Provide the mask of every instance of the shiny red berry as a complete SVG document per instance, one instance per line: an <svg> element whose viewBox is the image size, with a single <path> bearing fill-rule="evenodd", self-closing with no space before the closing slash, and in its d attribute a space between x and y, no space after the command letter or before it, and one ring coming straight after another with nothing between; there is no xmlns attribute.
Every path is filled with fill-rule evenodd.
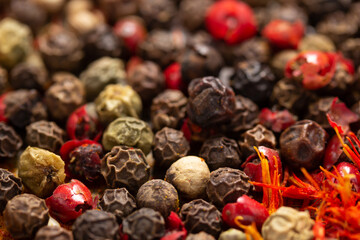
<svg viewBox="0 0 360 240"><path fill-rule="evenodd" d="M257 30L256 24L255 17L251 8L246 4L240 1L232 0L225 0L221 1L216 1L208 10L206 14L205 20L206 26L211 35L215 38L224 40L227 44L234 44L239 43L254 36Z"/></svg>
<svg viewBox="0 0 360 240"><path fill-rule="evenodd" d="M184 85L181 76L181 65L177 62L170 65L164 70L164 74L166 86L167 89L183 90L184 89Z"/></svg>
<svg viewBox="0 0 360 240"><path fill-rule="evenodd" d="M171 212L167 219L166 220L166 234L160 239L163 240L185 240L185 239L187 235L187 231L186 231L184 223L181 220L179 216L175 212Z"/></svg>
<svg viewBox="0 0 360 240"><path fill-rule="evenodd" d="M352 190L356 192L359 192L360 188L360 173L358 168L352 164L347 162L342 162L336 165L337 172L338 171L340 175L340 176L344 177L346 175L344 174L349 174L353 175L353 178L350 180L352 184ZM335 170L333 169L331 172L335 174ZM336 183L338 181L334 180L332 180Z"/></svg>
<svg viewBox="0 0 360 240"><path fill-rule="evenodd" d="M73 179L70 183L59 185L54 191L52 196L46 199L46 205L48 206L51 216L63 223L67 224L72 222L83 213L87 210L96 208L96 202L92 198L90 190L82 183L80 181Z"/></svg>
<svg viewBox="0 0 360 240"><path fill-rule="evenodd" d="M284 130L295 123L296 121L295 117L287 110L275 111L271 111L271 110L267 108L263 108L260 113L258 117L259 117L259 122L266 127L271 129L275 132L280 132Z"/></svg>
<svg viewBox="0 0 360 240"><path fill-rule="evenodd" d="M332 168L332 167L338 160L340 156L343 151L342 149L342 145L337 135L334 135L327 144L325 151L323 163L323 167L328 170Z"/></svg>
<svg viewBox="0 0 360 240"><path fill-rule="evenodd" d="M5 93L1 95L0 96L0 122L7 122L8 120L6 116L5 117L6 104L4 102L5 99L7 94Z"/></svg>

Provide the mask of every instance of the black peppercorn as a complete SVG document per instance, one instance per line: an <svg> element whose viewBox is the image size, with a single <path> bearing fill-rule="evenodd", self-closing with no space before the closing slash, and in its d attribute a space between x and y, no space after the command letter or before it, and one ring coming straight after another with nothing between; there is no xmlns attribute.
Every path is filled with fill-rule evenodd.
<svg viewBox="0 0 360 240"><path fill-rule="evenodd" d="M205 232L201 231L201 232L193 234L189 234L186 238L185 240L216 240L213 236Z"/></svg>
<svg viewBox="0 0 360 240"><path fill-rule="evenodd" d="M153 149L153 155L159 166L163 167L167 169L173 163L180 158L185 157L190 150L190 146L184 135L182 131L177 130L166 127L156 133L154 138Z"/></svg>
<svg viewBox="0 0 360 240"><path fill-rule="evenodd" d="M271 54L271 49L269 44L265 39L261 38L250 38L252 39L246 41L242 43L238 46L232 49L232 54L234 57L236 61L243 61L254 60L263 63L269 62Z"/></svg>
<svg viewBox="0 0 360 240"><path fill-rule="evenodd" d="M314 121L319 124L319 125L325 129L331 129L331 127L329 123L326 115L331 109L332 104L334 99L334 97L325 97L319 99L315 102L309 105L308 110L308 114L307 112L306 118Z"/></svg>
<svg viewBox="0 0 360 240"><path fill-rule="evenodd" d="M6 69L5 69L1 67L0 68L0 94L4 93L6 90L8 86L8 75Z"/></svg>
<svg viewBox="0 0 360 240"><path fill-rule="evenodd" d="M177 212L179 205L179 199L178 194L174 186L163 180L158 179L152 180L147 182L140 187L136 197L137 201L138 208L150 208L155 210L161 213L165 220L170 215L171 211Z"/></svg>
<svg viewBox="0 0 360 240"><path fill-rule="evenodd" d="M76 219L72 227L74 239L77 240L81 240L85 239L90 240L116 240L120 238L119 233L119 226L114 215L110 213L104 211L98 210L88 210Z"/></svg>
<svg viewBox="0 0 360 240"><path fill-rule="evenodd" d="M206 13L207 9L213 4L213 0L184 0L180 2L179 11L179 15L184 26L188 29L192 31L198 29L203 26Z"/></svg>
<svg viewBox="0 0 360 240"><path fill-rule="evenodd" d="M299 169L301 166L309 170L313 169L319 166L322 160L325 150L326 140L327 136L326 132L320 125L313 121L309 120L303 120L296 123L283 131L280 137L280 148L281 156L288 165L294 169Z"/></svg>
<svg viewBox="0 0 360 240"><path fill-rule="evenodd" d="M103 12L109 23L113 23L115 22L122 17L129 15L131 15L136 14L136 13L138 9L138 1L128 0L98 0L100 10Z"/></svg>
<svg viewBox="0 0 360 240"><path fill-rule="evenodd" d="M34 240L73 240L73 237L72 232L69 231L61 227L57 226L44 226L37 232L35 237Z"/></svg>
<svg viewBox="0 0 360 240"><path fill-rule="evenodd" d="M337 11L345 10L349 8L351 4L352 0L303 0L298 2L304 7L310 15L312 20L315 21L319 19L325 15Z"/></svg>
<svg viewBox="0 0 360 240"><path fill-rule="evenodd" d="M1 213L5 210L6 205L11 199L17 195L21 194L23 186L21 181L22 180L14 176L14 174L5 169L0 168L0 213Z"/></svg>
<svg viewBox="0 0 360 240"><path fill-rule="evenodd" d="M141 208L130 215L124 219L123 224L123 232L129 235L130 239L135 240L149 240L161 238L165 233L165 221L161 214L153 209L147 208Z"/></svg>
<svg viewBox="0 0 360 240"><path fill-rule="evenodd" d="M221 230L222 222L222 218L221 214L215 206L201 199L197 199L183 205L180 212L180 216L184 222L185 226L189 233L198 233L203 231L212 235L216 237L220 234Z"/></svg>
<svg viewBox="0 0 360 240"><path fill-rule="evenodd" d="M0 122L0 158L11 158L15 156L21 147L23 142L21 138L15 131L12 127L3 122Z"/></svg>
<svg viewBox="0 0 360 240"><path fill-rule="evenodd" d="M46 69L43 68L35 65L24 62L17 65L12 69L10 77L10 82L11 86L15 89L36 89L40 91L45 89L49 83L47 74Z"/></svg>
<svg viewBox="0 0 360 240"><path fill-rule="evenodd" d="M148 26L152 28L167 28L171 23L171 21L175 15L177 10L174 1L170 0L154 0L150 1L146 0L139 0L138 3L138 7L140 16L144 19Z"/></svg>
<svg viewBox="0 0 360 240"><path fill-rule="evenodd" d="M354 64L354 66L359 66L360 64L360 38L350 38L341 43L340 48L341 52L343 53L344 57L348 58L352 60Z"/></svg>
<svg viewBox="0 0 360 240"><path fill-rule="evenodd" d="M106 189L99 203L101 210L106 211L112 213L116 216L118 223L120 223L137 208L136 201L134 197L130 194L126 188L122 188L118 189Z"/></svg>
<svg viewBox="0 0 360 240"><path fill-rule="evenodd" d="M204 158L207 164L211 170L215 170L219 168L224 167L239 168L242 162L241 158L242 156L240 152L239 147L236 141L232 139L225 137L216 137L208 139L204 142L200 150L199 155L200 157Z"/></svg>
<svg viewBox="0 0 360 240"><path fill-rule="evenodd" d="M235 107L235 95L231 88L226 87L218 78L212 77L206 77L202 78L195 79L190 83L188 88L189 96L187 108L187 112L191 121L200 126L205 127L216 124L227 122L229 122L234 113Z"/></svg>
<svg viewBox="0 0 360 240"><path fill-rule="evenodd" d="M15 239L32 239L40 228L48 223L49 219L48 209L46 205L44 200L39 198L34 195L30 194L22 194L16 196L8 202L4 211L4 219L6 228Z"/></svg>
<svg viewBox="0 0 360 240"><path fill-rule="evenodd" d="M109 187L113 188L120 187L126 187L131 193L136 193L140 186L149 180L150 174L150 168L143 153L140 149L127 147L128 146L114 146L110 152L106 154L102 160L101 164L101 171Z"/></svg>

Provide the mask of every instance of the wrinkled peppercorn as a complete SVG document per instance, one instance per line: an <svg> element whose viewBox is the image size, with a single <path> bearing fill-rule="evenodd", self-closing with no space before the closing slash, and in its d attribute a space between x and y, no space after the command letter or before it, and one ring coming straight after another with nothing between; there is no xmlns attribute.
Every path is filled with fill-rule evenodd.
<svg viewBox="0 0 360 240"><path fill-rule="evenodd" d="M73 235L75 240L81 240L85 239L90 240L106 240L111 239L115 240L119 239L119 227L115 217L113 214L104 211L98 210L88 210L76 219L72 227Z"/></svg>
<svg viewBox="0 0 360 240"><path fill-rule="evenodd" d="M54 84L46 91L45 96L45 102L53 118L57 120L62 121L66 119L75 109L79 107L84 103L85 99L85 91L83 83L77 78L73 75L65 72L57 73L52 77Z"/></svg>
<svg viewBox="0 0 360 240"><path fill-rule="evenodd" d="M314 121L319 124L319 125L325 129L330 129L331 127L329 123L326 115L331 109L332 104L334 99L334 97L325 97L319 99L315 102L309 105L308 108L308 112L305 119L309 119Z"/></svg>
<svg viewBox="0 0 360 240"><path fill-rule="evenodd" d="M6 205L11 199L17 195L21 194L23 187L22 183L20 178L15 177L14 174L5 169L1 168L0 169L0 213L1 213L5 210Z"/></svg>
<svg viewBox="0 0 360 240"><path fill-rule="evenodd" d="M159 166L164 167L166 170L173 163L180 158L185 157L190 150L190 146L184 135L182 131L177 130L165 127L156 133L154 139L153 155L156 161L158 162Z"/></svg>
<svg viewBox="0 0 360 240"><path fill-rule="evenodd" d="M332 40L325 35L319 34L311 34L304 36L302 40L300 41L298 49L302 52L305 51L320 51L331 52L336 50L336 48Z"/></svg>
<svg viewBox="0 0 360 240"><path fill-rule="evenodd" d="M71 231L67 230L66 229L59 226L44 226L37 232L35 237L34 240L73 240L73 236Z"/></svg>
<svg viewBox="0 0 360 240"><path fill-rule="evenodd" d="M23 194L16 196L8 202L4 211L4 217L5 225L7 229L15 239L32 239L40 228L48 223L49 219L48 208L47 208L44 200L39 198L34 195L30 194Z"/></svg>
<svg viewBox="0 0 360 240"><path fill-rule="evenodd" d="M101 162L101 172L104 177L106 181L108 186L112 188L121 187L126 187L131 193L136 193L140 186L149 180L150 174L150 168L147 162L143 152L139 149L125 146L116 146L111 149L111 151L105 155Z"/></svg>
<svg viewBox="0 0 360 240"><path fill-rule="evenodd" d="M202 27L203 26L206 13L207 9L210 7L213 2L213 0L184 0L180 2L179 11L179 15L184 26L188 29L192 31L193 31Z"/></svg>
<svg viewBox="0 0 360 240"><path fill-rule="evenodd" d="M265 39L259 38L252 38L240 44L239 46L232 49L233 53L232 53L237 61L245 61L254 60L263 63L269 62L271 54L271 49L269 44Z"/></svg>
<svg viewBox="0 0 360 240"><path fill-rule="evenodd" d="M43 68L35 65L24 62L17 65L12 69L10 77L10 82L11 86L15 89L36 89L40 91L45 89L49 84L48 78L47 74L46 69Z"/></svg>
<svg viewBox="0 0 360 240"><path fill-rule="evenodd" d="M180 212L180 216L184 222L186 229L191 233L198 233L201 231L208 233L216 237L220 234L221 230L222 220L221 214L215 206L201 199L197 199L183 205Z"/></svg>
<svg viewBox="0 0 360 240"><path fill-rule="evenodd" d="M171 23L172 18L175 16L177 10L174 1L170 0L154 0L150 1L144 0L139 0L138 4L138 8L140 15L145 21L148 26L152 28L164 28L168 27Z"/></svg>
<svg viewBox="0 0 360 240"><path fill-rule="evenodd" d="M192 233L187 236L185 240L216 240L213 236L205 232L201 231L201 232L193 234Z"/></svg>
<svg viewBox="0 0 360 240"><path fill-rule="evenodd" d="M64 143L65 133L55 122L51 122L42 120L42 121L35 122L31 124L26 127L26 141L28 145L41 148L48 150L52 152L58 152L63 143Z"/></svg>
<svg viewBox="0 0 360 240"><path fill-rule="evenodd" d="M288 165L295 169L303 167L309 170L316 168L320 164L325 151L325 147L327 135L325 130L321 126L315 122L310 120L303 120L299 121L282 132L280 139L280 150L282 158Z"/></svg>
<svg viewBox="0 0 360 240"><path fill-rule="evenodd" d="M172 89L168 89L163 92L153 99L151 107L151 119L152 125L155 130L159 130L165 127L175 128L179 127L180 122L185 118L187 99L181 91Z"/></svg>
<svg viewBox="0 0 360 240"><path fill-rule="evenodd" d="M207 164L211 170L215 170L219 168L224 167L239 168L242 162L241 158L242 156L237 143L235 140L225 137L216 137L208 139L204 142L200 150L199 155L200 157L204 158Z"/></svg>
<svg viewBox="0 0 360 240"><path fill-rule="evenodd" d="M23 142L21 138L15 131L12 127L3 122L0 122L0 157L5 159L6 158L10 158L15 157L17 153L21 147Z"/></svg>
<svg viewBox="0 0 360 240"><path fill-rule="evenodd" d="M79 79L83 82L85 87L87 100L91 100L95 99L104 88L109 84L115 84L119 83L126 84L125 77L126 79L126 72L125 74L124 64L121 60L113 58L107 57L103 57L93 62L88 66L86 70L82 72Z"/></svg>
<svg viewBox="0 0 360 240"><path fill-rule="evenodd" d="M126 188L122 188L118 189L106 189L99 203L101 210L109 212L115 215L117 219L117 222L120 223L137 208L136 201L134 197L130 194Z"/></svg>
<svg viewBox="0 0 360 240"><path fill-rule="evenodd" d="M121 145L125 145L131 147L135 147L140 149L147 155L151 151L151 147L153 140L153 133L148 125L143 121L135 118L129 117L122 117L112 121L106 130L105 130L102 141L105 150L111 150L115 146Z"/></svg>
<svg viewBox="0 0 360 240"><path fill-rule="evenodd" d="M64 161L57 155L53 153L46 150L34 147L29 146L21 155L18 164L18 174L21 179L23 183L31 192L40 197L48 197L52 194L56 187L64 182L65 178Z"/></svg>
<svg viewBox="0 0 360 240"><path fill-rule="evenodd" d="M140 96L142 99L144 105L151 103L152 99L155 97L165 89L165 81L164 77L160 68L156 63L148 61L144 61L146 62L141 63L134 67L130 73L129 73L127 81Z"/></svg>
<svg viewBox="0 0 360 240"><path fill-rule="evenodd" d="M205 77L201 78L195 79L190 83L188 88L189 96L187 108L187 112L191 121L203 127L213 125L230 121L235 109L235 95L231 88L226 87L218 78L212 77Z"/></svg>
<svg viewBox="0 0 360 240"><path fill-rule="evenodd" d="M148 208L141 208L130 215L124 219L123 224L123 232L131 237L132 240L149 240L161 238L165 233L165 223L164 219L160 213L152 209Z"/></svg>

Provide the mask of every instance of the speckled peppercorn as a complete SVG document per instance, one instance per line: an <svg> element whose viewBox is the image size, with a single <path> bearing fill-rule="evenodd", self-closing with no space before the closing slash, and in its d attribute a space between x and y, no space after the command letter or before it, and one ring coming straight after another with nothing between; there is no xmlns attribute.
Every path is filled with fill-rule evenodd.
<svg viewBox="0 0 360 240"><path fill-rule="evenodd" d="M47 72L45 68L24 62L17 65L12 69L10 76L10 85L15 89L36 89L40 91L44 90L50 83L48 80Z"/></svg>
<svg viewBox="0 0 360 240"><path fill-rule="evenodd" d="M71 231L67 230L66 229L59 226L44 226L37 232L35 237L34 240L73 240L73 236Z"/></svg>
<svg viewBox="0 0 360 240"><path fill-rule="evenodd" d="M21 138L15 131L12 127L3 122L0 122L0 157L5 159L7 158L11 158L15 156L21 147L23 142Z"/></svg>
<svg viewBox="0 0 360 240"><path fill-rule="evenodd" d="M5 169L1 168L0 169L0 213L1 213L5 210L6 205L11 199L17 195L21 194L23 187L22 183L20 179L14 176L14 174Z"/></svg>

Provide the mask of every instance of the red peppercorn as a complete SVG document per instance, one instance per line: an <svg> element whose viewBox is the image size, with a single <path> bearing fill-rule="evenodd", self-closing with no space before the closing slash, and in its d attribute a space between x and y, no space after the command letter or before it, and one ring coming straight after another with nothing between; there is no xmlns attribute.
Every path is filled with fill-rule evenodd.
<svg viewBox="0 0 360 240"><path fill-rule="evenodd" d="M337 135L334 135L330 140L327 145L325 151L325 153L323 163L323 167L328 170L337 162L342 152L342 145Z"/></svg>
<svg viewBox="0 0 360 240"><path fill-rule="evenodd" d="M229 44L234 44L239 43L254 36L256 33L257 29L254 15L251 8L246 4L240 1L232 0L225 0L221 1L216 1L208 10L206 14L205 19L206 26L208 30L214 38L223 40Z"/></svg>
<svg viewBox="0 0 360 240"><path fill-rule="evenodd" d="M6 116L5 117L6 104L4 102L5 99L7 94L5 93L1 95L0 98L0 122L7 122L8 120Z"/></svg>
<svg viewBox="0 0 360 240"><path fill-rule="evenodd" d="M164 71L165 82L166 86L167 89L184 90L185 87L184 86L181 76L181 66L179 63L175 62L167 67Z"/></svg>
<svg viewBox="0 0 360 240"><path fill-rule="evenodd" d="M302 22L298 20L299 21L292 22L284 20L273 20L264 27L262 34L272 45L280 49L285 49L289 48L293 49L297 49L298 45L304 34L304 26Z"/></svg>
<svg viewBox="0 0 360 240"><path fill-rule="evenodd" d="M275 111L271 111L271 110L267 108L263 108L258 116L260 124L264 125L265 127L270 128L275 132L280 132L284 130L288 127L295 123L296 121L295 117L287 110Z"/></svg>
<svg viewBox="0 0 360 240"><path fill-rule="evenodd" d="M187 236L187 232L183 223L180 218L175 212L171 212L167 219L166 220L166 234L160 239L163 240L181 240L179 239L185 240L186 236Z"/></svg>
<svg viewBox="0 0 360 240"><path fill-rule="evenodd" d="M67 224L73 221L83 213L87 210L96 208L96 201L93 201L90 190L82 183L80 181L73 179L70 183L59 185L54 191L53 195L46 199L46 205L48 206L51 216L63 223Z"/></svg>
<svg viewBox="0 0 360 240"><path fill-rule="evenodd" d="M347 162L342 162L336 165L337 172L338 171L340 175L340 176L344 177L346 173L347 174L352 174L354 177L350 180L352 184L352 190L356 192L359 192L360 188L360 173L358 168L352 164ZM334 168L331 172L336 175ZM338 181L334 180L332 180L336 183Z"/></svg>

